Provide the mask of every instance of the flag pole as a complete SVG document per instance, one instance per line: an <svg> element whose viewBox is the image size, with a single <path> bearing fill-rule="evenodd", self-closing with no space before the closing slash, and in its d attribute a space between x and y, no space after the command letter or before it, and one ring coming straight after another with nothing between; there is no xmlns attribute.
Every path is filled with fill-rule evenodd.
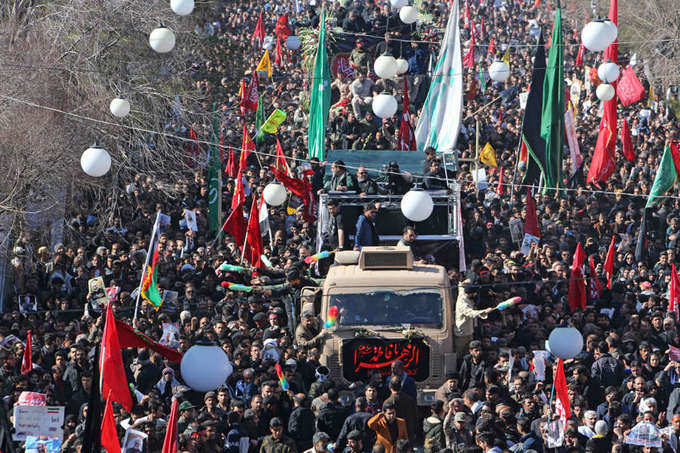
<svg viewBox="0 0 680 453"><path fill-rule="evenodd" d="M154 243L154 239L158 229L158 225L160 216L160 211L158 211L154 224L148 250L146 256L142 274L138 288L138 292L136 298L134 315L133 320L133 325L136 329L137 325L137 321L139 305L142 289L142 287L146 274L151 258L152 252L152 248Z"/></svg>
<svg viewBox="0 0 680 453"><path fill-rule="evenodd" d="M479 121L477 118L475 125L476 132L475 143L475 178L479 178L478 170L479 166ZM475 190L476 196L478 196L479 190L479 184L476 184Z"/></svg>
<svg viewBox="0 0 680 453"><path fill-rule="evenodd" d="M242 264L244 260L246 247L248 236L248 229L246 229L246 232L244 241L240 260L240 264Z"/></svg>

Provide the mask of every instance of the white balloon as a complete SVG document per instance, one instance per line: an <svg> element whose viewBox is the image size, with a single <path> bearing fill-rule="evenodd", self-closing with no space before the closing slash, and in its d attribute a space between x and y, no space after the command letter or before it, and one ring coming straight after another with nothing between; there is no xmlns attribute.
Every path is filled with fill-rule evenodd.
<svg viewBox="0 0 680 453"><path fill-rule="evenodd" d="M581 351L583 347L583 336L575 327L565 327L559 326L552 330L547 341L551 354L557 357L565 360L570 359L578 355Z"/></svg>
<svg viewBox="0 0 680 453"><path fill-rule="evenodd" d="M214 390L225 383L227 378L231 375L233 368L225 352L219 347L215 345L205 345L197 344L188 349L181 360L180 368L182 377L186 384L194 390L201 392L205 392Z"/></svg>
<svg viewBox="0 0 680 453"><path fill-rule="evenodd" d="M608 61L598 66L598 76L602 82L609 84L612 83L618 79L620 74L620 70L618 65L610 61Z"/></svg>
<svg viewBox="0 0 680 453"><path fill-rule="evenodd" d="M618 35L618 28L615 23L608 18L607 17L604 21L605 25L607 25L608 36L608 40L612 43L617 39Z"/></svg>
<svg viewBox="0 0 680 453"><path fill-rule="evenodd" d="M170 5L173 12L178 15L183 16L189 15L193 12L195 4L194 0L171 0Z"/></svg>
<svg viewBox="0 0 680 453"><path fill-rule="evenodd" d="M110 110L113 115L119 118L122 118L128 115L130 111L130 103L126 99L120 98L114 98L110 104Z"/></svg>
<svg viewBox="0 0 680 453"><path fill-rule="evenodd" d="M390 2L392 9L399 9L403 7L408 5L408 0L390 0Z"/></svg>
<svg viewBox="0 0 680 453"><path fill-rule="evenodd" d="M406 73L409 69L409 65L407 60L403 58L398 58L400 59L396 59L397 73L397 75L401 75Z"/></svg>
<svg viewBox="0 0 680 453"><path fill-rule="evenodd" d="M615 94L615 90L613 86L609 84L605 84L603 83L598 86L596 90L596 95L599 100L604 101L608 101L614 98Z"/></svg>
<svg viewBox="0 0 680 453"><path fill-rule="evenodd" d="M175 45L175 36L173 31L164 26L160 26L152 31L149 37L149 44L154 51L158 53L166 53L171 52Z"/></svg>
<svg viewBox="0 0 680 453"><path fill-rule="evenodd" d="M286 40L286 47L291 50L298 50L301 46L301 41L299 37L293 35L288 37Z"/></svg>
<svg viewBox="0 0 680 453"><path fill-rule="evenodd" d="M375 60L374 64L374 68L376 75L381 78L387 79L391 79L396 75L397 71L396 60L393 56L387 55L381 55Z"/></svg>
<svg viewBox="0 0 680 453"><path fill-rule="evenodd" d="M372 98L372 109L375 115L380 118L388 118L392 117L396 113L398 106L396 99L392 95L386 94L380 94Z"/></svg>
<svg viewBox="0 0 680 453"><path fill-rule="evenodd" d="M508 78L510 74L510 70L508 65L502 61L494 61L489 67L488 71L491 79L496 82L505 82Z"/></svg>
<svg viewBox="0 0 680 453"><path fill-rule="evenodd" d="M100 177L105 175L110 170L111 164L111 158L108 152L104 149L95 145L87 149L81 156L81 167L86 174L93 177Z"/></svg>
<svg viewBox="0 0 680 453"><path fill-rule="evenodd" d="M263 196L266 203L271 206L281 206L285 201L287 197L287 193L285 188L282 183L277 182L273 182L266 185L263 191Z"/></svg>
<svg viewBox="0 0 680 453"><path fill-rule="evenodd" d="M584 46L589 50L595 52L600 52L605 50L616 38L616 37L613 33L612 25L608 24L604 21L595 20L586 24L582 30L581 37Z"/></svg>
<svg viewBox="0 0 680 453"><path fill-rule="evenodd" d="M426 220L431 214L433 210L433 201L428 192L420 189L412 189L404 195L401 201L401 209L404 216L408 219L415 222L420 222Z"/></svg>
<svg viewBox="0 0 680 453"><path fill-rule="evenodd" d="M401 21L407 24L411 24L417 21L418 15L418 10L411 6L405 6L400 9L399 14Z"/></svg>

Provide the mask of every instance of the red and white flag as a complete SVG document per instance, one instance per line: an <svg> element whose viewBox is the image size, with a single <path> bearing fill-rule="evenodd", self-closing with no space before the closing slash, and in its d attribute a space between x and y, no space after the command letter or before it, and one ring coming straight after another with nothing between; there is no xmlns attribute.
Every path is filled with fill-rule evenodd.
<svg viewBox="0 0 680 453"><path fill-rule="evenodd" d="M569 399L564 367L562 359L558 359L554 381L554 385L556 397L555 402L555 413L558 414L562 430L565 430L567 421L571 417Z"/></svg>
<svg viewBox="0 0 680 453"><path fill-rule="evenodd" d="M31 333L30 329L27 333L27 337L22 360L21 369L21 373L24 375L28 374L33 368L32 357L32 344Z"/></svg>
<svg viewBox="0 0 680 453"><path fill-rule="evenodd" d="M411 124L410 109L410 104L408 92L407 79L404 77L402 118L400 124L400 135L399 150L405 151L410 150L416 150L417 148L415 137Z"/></svg>
<svg viewBox="0 0 680 453"><path fill-rule="evenodd" d="M672 264L671 279L669 287L669 298L668 311L674 313L677 321L678 318L678 311L680 300L680 277L679 277L676 269L675 264Z"/></svg>
<svg viewBox="0 0 680 453"><path fill-rule="evenodd" d="M120 403L128 412L131 411L133 405L122 358L120 342L114 316L109 303L106 310L104 332L102 338L100 354L100 384L101 394L109 395L109 398Z"/></svg>
<svg viewBox="0 0 680 453"><path fill-rule="evenodd" d="M615 243L615 237L613 234L604 264L604 269L608 279L607 288L611 289L612 278L614 271L614 265Z"/></svg>

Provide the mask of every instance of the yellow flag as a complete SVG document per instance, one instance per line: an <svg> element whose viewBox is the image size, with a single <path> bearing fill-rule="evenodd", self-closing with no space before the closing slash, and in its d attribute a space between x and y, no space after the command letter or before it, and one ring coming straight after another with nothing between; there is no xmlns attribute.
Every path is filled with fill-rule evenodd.
<svg viewBox="0 0 680 453"><path fill-rule="evenodd" d="M508 45L504 54L502 58L502 60L506 65L510 66L510 58L509 54L510 46Z"/></svg>
<svg viewBox="0 0 680 453"><path fill-rule="evenodd" d="M481 152L479 157L481 162L490 167L498 167L496 160L495 155L495 150L488 141Z"/></svg>
<svg viewBox="0 0 680 453"><path fill-rule="evenodd" d="M655 91L654 93L654 88L653 84L650 83L649 90L648 101L648 105L651 106L653 102L657 101L656 100Z"/></svg>
<svg viewBox="0 0 680 453"><path fill-rule="evenodd" d="M279 109L275 109L266 120L261 127L261 130L270 134L276 134L278 127L287 117L286 113Z"/></svg>
<svg viewBox="0 0 680 453"><path fill-rule="evenodd" d="M266 71L269 78L270 77L272 76L272 68L269 55L268 48L258 64L256 68L257 71Z"/></svg>

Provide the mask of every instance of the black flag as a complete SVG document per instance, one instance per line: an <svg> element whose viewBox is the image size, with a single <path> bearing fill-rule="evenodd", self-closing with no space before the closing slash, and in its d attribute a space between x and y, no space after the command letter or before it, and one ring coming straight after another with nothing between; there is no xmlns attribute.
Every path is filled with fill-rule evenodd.
<svg viewBox="0 0 680 453"><path fill-rule="evenodd" d="M636 262L645 261L646 256L645 252L647 247L646 232L647 227L646 223L647 217L647 209L643 209L643 213L638 234L636 246L635 251L635 258Z"/></svg>
<svg viewBox="0 0 680 453"><path fill-rule="evenodd" d="M541 173L544 173L546 166L546 157L545 142L540 134L541 127L542 113L543 86L546 69L546 61L543 35L541 30L538 40L538 45L534 57L534 62L531 85L525 109L521 140L525 143L528 153L527 157L526 170L523 180L524 184L538 185Z"/></svg>
<svg viewBox="0 0 680 453"><path fill-rule="evenodd" d="M96 348L93 360L93 376L89 399L87 408L88 408L84 433L82 453L97 453L101 452L101 423L103 414L100 391L99 354L99 348Z"/></svg>

